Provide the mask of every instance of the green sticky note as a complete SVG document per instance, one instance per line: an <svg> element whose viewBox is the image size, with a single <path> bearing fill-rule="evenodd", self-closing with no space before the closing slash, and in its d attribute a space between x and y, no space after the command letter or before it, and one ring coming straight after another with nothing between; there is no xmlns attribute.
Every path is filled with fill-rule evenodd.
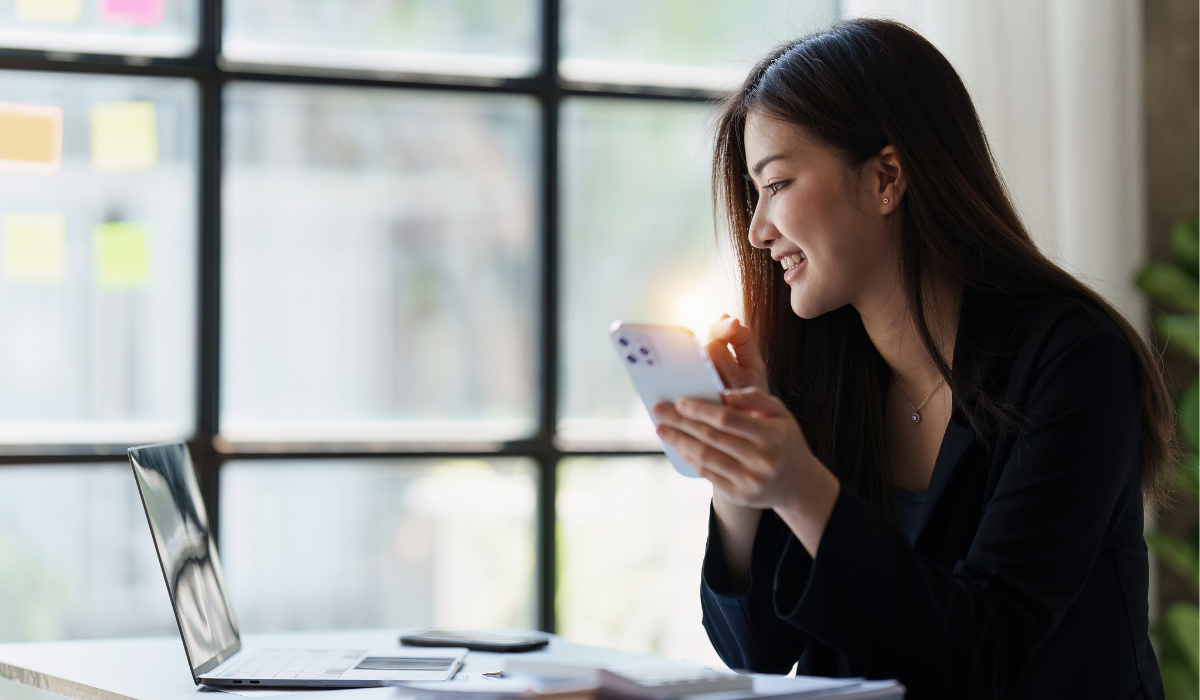
<svg viewBox="0 0 1200 700"><path fill-rule="evenodd" d="M106 289L136 289L148 286L150 279L149 232L145 224L136 222L109 222L97 226L93 235L96 264L96 278L99 287Z"/></svg>
<svg viewBox="0 0 1200 700"><path fill-rule="evenodd" d="M61 282L64 276L65 261L66 217L61 213L7 213L0 220L0 228L3 234L3 275L6 280L17 282Z"/></svg>
<svg viewBox="0 0 1200 700"><path fill-rule="evenodd" d="M157 165L159 154L156 109L154 104L149 102L100 102L92 105L90 113L91 159L94 170L101 172L133 172L153 169Z"/></svg>

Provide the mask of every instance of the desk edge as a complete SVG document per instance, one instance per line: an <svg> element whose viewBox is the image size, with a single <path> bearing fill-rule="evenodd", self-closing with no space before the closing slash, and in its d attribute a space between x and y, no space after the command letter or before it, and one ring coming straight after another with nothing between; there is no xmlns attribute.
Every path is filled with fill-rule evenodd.
<svg viewBox="0 0 1200 700"><path fill-rule="evenodd" d="M77 700L137 700L127 696L107 691L94 687L16 666L0 661L0 677L19 683L62 695Z"/></svg>

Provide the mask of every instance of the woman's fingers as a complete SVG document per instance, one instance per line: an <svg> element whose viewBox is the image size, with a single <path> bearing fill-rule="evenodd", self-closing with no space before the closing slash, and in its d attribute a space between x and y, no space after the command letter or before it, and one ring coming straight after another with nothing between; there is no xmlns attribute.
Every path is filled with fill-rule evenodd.
<svg viewBox="0 0 1200 700"><path fill-rule="evenodd" d="M753 332L741 323L737 318L727 317L722 319L712 326L709 332L710 340L722 342L732 347L736 357L737 365L742 368L765 375L765 363L757 347Z"/></svg>
<svg viewBox="0 0 1200 700"><path fill-rule="evenodd" d="M657 434L675 449L680 456L697 470L705 470L716 474L728 482L743 469L741 465L731 456L711 446L705 444L691 435L679 429L663 424L658 427Z"/></svg>
<svg viewBox="0 0 1200 700"><path fill-rule="evenodd" d="M660 404L656 409L656 415L661 423L694 439L707 446L712 447L742 463L749 464L756 462L759 451L753 443L744 438L706 423L681 414L668 404ZM720 409L724 408L704 401L709 406Z"/></svg>
<svg viewBox="0 0 1200 700"><path fill-rule="evenodd" d="M731 434L746 440L754 441L761 437L763 430L761 423L752 416L724 405L692 399L679 399L673 406L684 418L706 424L722 432Z"/></svg>
<svg viewBox="0 0 1200 700"><path fill-rule="evenodd" d="M726 387L731 388L739 388L748 384L742 377L743 373L729 349L728 343L716 339L708 342L705 347L707 353Z"/></svg>
<svg viewBox="0 0 1200 700"><path fill-rule="evenodd" d="M719 490L725 494L728 499L730 494L736 493L736 487L734 483L717 472L711 470L704 467L694 467L697 473L711 483L715 489Z"/></svg>
<svg viewBox="0 0 1200 700"><path fill-rule="evenodd" d="M787 409L781 401L756 386L727 391L722 394L722 401L727 406L747 413L751 416L762 417L788 414Z"/></svg>

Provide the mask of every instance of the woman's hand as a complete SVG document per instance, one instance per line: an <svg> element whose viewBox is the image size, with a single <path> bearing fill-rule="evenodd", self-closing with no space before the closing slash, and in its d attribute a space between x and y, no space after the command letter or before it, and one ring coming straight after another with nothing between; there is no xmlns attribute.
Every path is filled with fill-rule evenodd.
<svg viewBox="0 0 1200 700"><path fill-rule="evenodd" d="M840 489L838 480L813 454L796 420L783 403L756 385L724 392L721 404L689 399L660 404L653 410L659 422L658 435L673 448L731 504L747 508L773 509L789 526L813 557ZM755 371L746 366L747 374Z"/></svg>
<svg viewBox="0 0 1200 700"><path fill-rule="evenodd" d="M709 339L705 349L727 388L734 389L754 386L768 392L765 364L757 347L753 333L736 318L723 314L721 319L709 329Z"/></svg>

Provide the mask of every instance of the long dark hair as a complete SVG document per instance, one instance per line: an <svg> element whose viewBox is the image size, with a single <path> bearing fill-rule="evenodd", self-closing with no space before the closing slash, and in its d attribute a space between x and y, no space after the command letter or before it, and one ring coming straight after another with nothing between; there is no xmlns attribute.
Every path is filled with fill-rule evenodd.
<svg viewBox="0 0 1200 700"><path fill-rule="evenodd" d="M847 306L807 321L791 311L788 289L768 251L750 246L747 235L758 192L748 182L743 138L748 114L753 110L802 126L810 136L836 151L847 166L855 171L891 143L906 169L908 184L901 206L900 266L909 308L925 348L961 406L971 398L999 426L1016 426L1007 408L937 350L926 315L923 274L934 273L969 292L1020 295L1062 294L1088 301L1108 313L1124 333L1135 353L1140 372L1142 489L1148 504L1162 496L1178 449L1175 442L1173 407L1155 354L1126 319L1104 299L1049 260L1036 247L1008 197L967 90L951 65L931 43L900 23L874 19L854 19L779 47L757 64L739 89L726 99L717 124L713 177L717 212L728 226L741 272L745 321L754 331L766 361L770 388L801 420L814 453L852 489L885 511L889 467L884 436L884 398L892 374L868 337L856 309ZM970 411L966 411L977 432L984 432Z"/></svg>

